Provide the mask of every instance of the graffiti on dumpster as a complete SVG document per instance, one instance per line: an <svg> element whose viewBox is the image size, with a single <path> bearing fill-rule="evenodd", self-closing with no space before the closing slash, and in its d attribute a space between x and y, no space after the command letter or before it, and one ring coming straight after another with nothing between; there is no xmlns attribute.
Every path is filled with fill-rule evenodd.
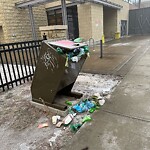
<svg viewBox="0 0 150 150"><path fill-rule="evenodd" d="M51 71L54 71L54 69L58 68L58 64L57 59L50 51L46 51L42 57L40 58L43 60L43 64L44 63L46 68L49 69L50 67Z"/></svg>

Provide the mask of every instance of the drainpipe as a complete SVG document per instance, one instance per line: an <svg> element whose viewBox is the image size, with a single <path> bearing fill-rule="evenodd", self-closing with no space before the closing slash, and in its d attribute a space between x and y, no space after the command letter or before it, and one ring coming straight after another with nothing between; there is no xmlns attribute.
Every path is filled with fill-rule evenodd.
<svg viewBox="0 0 150 150"><path fill-rule="evenodd" d="M141 7L141 0L139 0L139 10Z"/></svg>
<svg viewBox="0 0 150 150"><path fill-rule="evenodd" d="M28 6L29 14L30 21L32 30L32 36L33 40L37 40L36 30L35 29L35 25L33 13L33 10L31 6Z"/></svg>
<svg viewBox="0 0 150 150"><path fill-rule="evenodd" d="M68 39L68 25L67 14L66 1L65 0L61 0L61 4L62 8L61 6L62 10L62 13L63 25L67 25L67 34L66 32L67 36Z"/></svg>

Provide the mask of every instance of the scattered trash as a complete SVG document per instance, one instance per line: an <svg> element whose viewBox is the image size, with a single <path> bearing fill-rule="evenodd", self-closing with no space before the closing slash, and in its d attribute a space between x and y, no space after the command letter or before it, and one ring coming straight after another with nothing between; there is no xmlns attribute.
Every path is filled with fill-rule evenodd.
<svg viewBox="0 0 150 150"><path fill-rule="evenodd" d="M83 124L71 124L70 127L72 132L77 132L82 125Z"/></svg>
<svg viewBox="0 0 150 150"><path fill-rule="evenodd" d="M103 99L101 100L99 100L100 107L101 105L102 107L105 103L105 100Z"/></svg>
<svg viewBox="0 0 150 150"><path fill-rule="evenodd" d="M82 123L84 123L92 120L91 116L87 115L89 116L85 116L82 121Z"/></svg>
<svg viewBox="0 0 150 150"><path fill-rule="evenodd" d="M81 59L79 57L75 56L70 59L74 62L77 62Z"/></svg>
<svg viewBox="0 0 150 150"><path fill-rule="evenodd" d="M95 108L92 108L88 111L91 113L92 113L96 110L96 106Z"/></svg>
<svg viewBox="0 0 150 150"><path fill-rule="evenodd" d="M100 107L98 106L96 106L96 110L100 109Z"/></svg>
<svg viewBox="0 0 150 150"><path fill-rule="evenodd" d="M84 100L86 101L81 101L81 102L77 104L72 107L73 109L80 113L85 112L89 110L94 107L95 107L95 105L92 101L88 100Z"/></svg>
<svg viewBox="0 0 150 150"><path fill-rule="evenodd" d="M99 100L99 99L103 99L102 98L99 93L95 93L93 96L93 98L95 98Z"/></svg>
<svg viewBox="0 0 150 150"><path fill-rule="evenodd" d="M57 115L55 116L53 116L52 118L52 122L55 126L57 124L58 120L60 120L61 117Z"/></svg>
<svg viewBox="0 0 150 150"><path fill-rule="evenodd" d="M60 128L63 123L62 121L61 121L57 123L56 126L58 128Z"/></svg>
<svg viewBox="0 0 150 150"><path fill-rule="evenodd" d="M41 123L43 124L39 124L38 128L42 128L47 127L50 125L47 123Z"/></svg>
<svg viewBox="0 0 150 150"><path fill-rule="evenodd" d="M67 100L68 101L65 101L66 104L70 106L72 106L72 102Z"/></svg>
<svg viewBox="0 0 150 150"><path fill-rule="evenodd" d="M63 124L67 126L68 124L69 126L69 124L73 119L73 115L72 114L68 114L63 120Z"/></svg>
<svg viewBox="0 0 150 150"><path fill-rule="evenodd" d="M69 108L69 114L72 114L73 118L74 117L78 114L76 113L71 109L73 108Z"/></svg>
<svg viewBox="0 0 150 150"><path fill-rule="evenodd" d="M110 94L106 96L106 98L107 100L111 98L111 95Z"/></svg>

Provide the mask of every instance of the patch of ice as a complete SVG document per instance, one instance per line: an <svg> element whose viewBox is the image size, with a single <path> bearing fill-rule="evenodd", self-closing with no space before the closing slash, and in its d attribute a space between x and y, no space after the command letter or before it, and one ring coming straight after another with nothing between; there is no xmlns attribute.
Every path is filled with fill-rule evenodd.
<svg viewBox="0 0 150 150"><path fill-rule="evenodd" d="M54 136L52 136L49 140L50 145L52 148L53 144L54 142L55 144L56 139L62 134L62 130L60 129L55 129L54 132Z"/></svg>
<svg viewBox="0 0 150 150"><path fill-rule="evenodd" d="M76 81L72 90L77 92L81 92L89 96L93 95L95 93L105 94L105 95L109 94L112 90L119 82L119 80L112 76L108 75L100 75L96 74L96 75L84 73L81 73L78 77Z"/></svg>
<svg viewBox="0 0 150 150"><path fill-rule="evenodd" d="M29 145L28 147L26 143L22 143L20 146L20 150L30 150L30 148Z"/></svg>
<svg viewBox="0 0 150 150"><path fill-rule="evenodd" d="M12 81L16 79L23 78L21 77L27 76L33 73L35 69L35 68L36 67L32 66L16 65L10 64L9 65L5 64L4 65L3 67L0 63L0 69L1 77L4 85L6 83L6 79L8 83L9 82L12 80ZM0 86L2 84L1 82ZM6 73L6 77L5 76ZM7 79L5 78L7 77Z"/></svg>
<svg viewBox="0 0 150 150"><path fill-rule="evenodd" d="M129 43L118 43L110 45L113 47L122 46L127 46L131 44Z"/></svg>

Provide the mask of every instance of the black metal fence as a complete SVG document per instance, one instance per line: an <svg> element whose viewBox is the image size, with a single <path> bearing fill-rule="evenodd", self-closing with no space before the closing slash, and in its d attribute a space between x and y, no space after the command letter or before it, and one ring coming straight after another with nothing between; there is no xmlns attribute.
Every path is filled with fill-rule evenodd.
<svg viewBox="0 0 150 150"><path fill-rule="evenodd" d="M13 88L13 87L21 84L26 82L27 81L32 80L33 75L35 70L36 62L37 64L37 59L39 54L39 50L41 46L41 40L36 40L38 41L31 41L15 43L4 44L0 44L0 90L6 91L4 90L8 89Z"/></svg>

